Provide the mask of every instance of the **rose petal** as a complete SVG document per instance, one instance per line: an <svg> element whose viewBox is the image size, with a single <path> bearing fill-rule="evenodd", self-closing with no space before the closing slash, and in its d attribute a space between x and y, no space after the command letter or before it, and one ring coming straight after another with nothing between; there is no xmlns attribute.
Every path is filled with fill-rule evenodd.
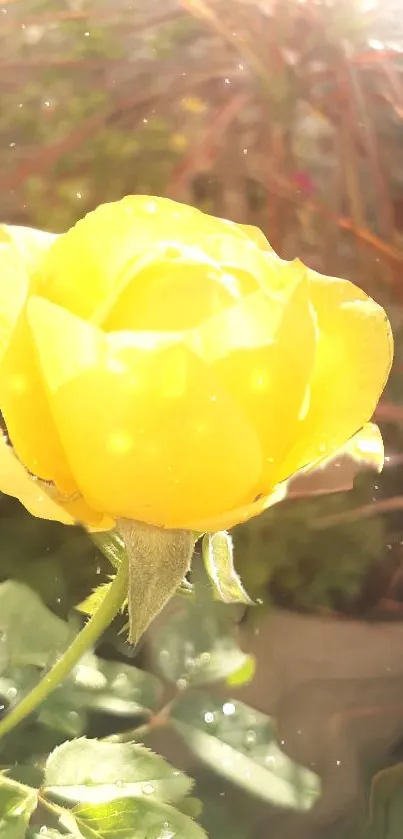
<svg viewBox="0 0 403 839"><path fill-rule="evenodd" d="M273 252L274 253L273 249L263 233L260 228L252 225L247 225L243 224L239 226L247 235L261 250Z"/></svg>
<svg viewBox="0 0 403 839"><path fill-rule="evenodd" d="M0 243L5 243L12 244L18 251L31 278L39 268L44 255L58 235L28 227L13 225L0 225Z"/></svg>
<svg viewBox="0 0 403 839"><path fill-rule="evenodd" d="M384 446L380 430L374 423L368 423L331 457L319 461L304 468L289 479L289 489L286 497L304 496L312 494L347 491L352 489L356 475L364 468L369 467L381 472L384 464Z"/></svg>
<svg viewBox="0 0 403 839"><path fill-rule="evenodd" d="M273 505L279 503L287 497L287 481L274 487L270 493L257 499L253 503L241 505L233 509L218 515L197 519L193 519L189 524L189 528L196 533L213 533L222 530L228 530L260 514Z"/></svg>
<svg viewBox="0 0 403 839"><path fill-rule="evenodd" d="M40 482L30 475L20 461L16 458L11 447L2 433L0 433L0 491L6 494L17 498L32 515L66 524L74 524L73 520L69 514L48 496Z"/></svg>
<svg viewBox="0 0 403 839"><path fill-rule="evenodd" d="M206 235L202 241L203 252L219 264L223 270L233 275L247 278L247 285L257 287L259 283L267 273L268 257L272 262L281 263L266 241L267 248L263 249L259 248L254 240L246 236L242 237L244 226L238 226L237 235L233 236L233 230Z"/></svg>
<svg viewBox="0 0 403 839"><path fill-rule="evenodd" d="M216 382L211 371L181 341L157 334L114 333L106 335L94 326L39 298L30 300L30 315L52 410L80 490L90 505L111 515L135 519L166 527L188 528L191 519L218 514L237 505L257 482L262 468L261 450L256 434L242 413Z"/></svg>
<svg viewBox="0 0 403 839"><path fill-rule="evenodd" d="M251 328L256 338L259 334L258 324L263 324L262 334L267 339L256 346L236 346L236 337L242 335L242 320L239 330L232 328L232 339L235 345L213 363L212 367L223 388L241 408L259 437L264 457L262 474L253 493L267 495L277 481L279 466L290 448L298 432L300 418L305 408L305 400L315 356L316 338L316 329L308 294L308 282L304 274L292 291L292 282L289 287L290 295L288 303L281 307L281 315L273 333L271 326L275 309L272 299L262 294L255 320L251 319ZM223 328L216 328L216 335L221 337L231 330ZM249 297L244 302L246 312L253 297ZM230 318L231 313L227 312L221 317L222 321Z"/></svg>
<svg viewBox="0 0 403 839"><path fill-rule="evenodd" d="M393 338L385 312L362 291L347 281L328 277L309 271L311 301L317 316L319 333L315 363L311 383L308 408L305 418L301 420L296 441L282 465L279 478L284 479L309 463L313 463L336 452L353 434L369 420L373 413L386 381L391 365L393 353Z"/></svg>
<svg viewBox="0 0 403 839"><path fill-rule="evenodd" d="M70 516L71 522L76 525L81 525L91 532L101 532L113 529L116 525L115 521L110 517L92 508L79 493L69 496L63 495L53 486L46 486L46 493L57 506L65 511L66 515ZM48 516L41 515L42 518L48 518Z"/></svg>
<svg viewBox="0 0 403 839"><path fill-rule="evenodd" d="M115 292L95 314L94 319L107 331L127 329L140 330L181 331L192 327L227 308L244 293L248 278L252 290L257 284L249 274L238 281L234 276L224 273L219 264L209 258L198 248L167 243L160 243L148 251L145 257L127 265Z"/></svg>
<svg viewBox="0 0 403 839"><path fill-rule="evenodd" d="M38 367L35 347L24 309L14 330L0 367L0 403L10 439L18 457L33 474L45 480L55 482L61 491L69 494L77 490L49 408L40 371ZM48 344L47 352L52 359L53 346Z"/></svg>
<svg viewBox="0 0 403 839"><path fill-rule="evenodd" d="M342 448L341 453L350 456L357 464L362 465L370 466L380 472L383 470L385 456L382 435L377 425L373 423L367 423L364 427L347 442Z"/></svg>
<svg viewBox="0 0 403 839"><path fill-rule="evenodd" d="M30 514L40 518L58 522L69 525L80 523L87 525L88 529L96 531L108 530L114 527L114 521L89 508L82 498L63 498L54 487L46 486L30 474L16 457L5 436L0 432L0 492L16 498L20 501Z"/></svg>
<svg viewBox="0 0 403 839"><path fill-rule="evenodd" d="M205 214L191 206L177 203L166 198L156 198L148 196L128 196L120 201L102 205L78 222L70 231L58 237L50 249L43 265L39 293L51 301L82 317L90 318L96 309L107 300L127 262L131 262L161 241L169 241L199 247L205 237L212 234L230 232L235 237L246 238L246 233L237 225Z"/></svg>
<svg viewBox="0 0 403 839"><path fill-rule="evenodd" d="M241 506L222 515L202 520L193 520L190 528L197 533L216 532L222 530L227 530L260 514L270 507L286 499L299 495L297 488L298 475L303 479L307 472L303 470L290 480L277 484L270 493L257 499L254 503ZM368 423L347 443L330 458L323 461L323 469L346 456L350 457L361 465L366 464L374 466L380 471L383 460L383 444L380 432L376 425ZM322 467L322 463L317 463L315 468L319 471ZM333 491L337 491L341 488L337 485L333 487ZM315 475L314 469L308 474ZM348 488L352 488L352 484Z"/></svg>
<svg viewBox="0 0 403 839"><path fill-rule="evenodd" d="M16 323L26 300L29 286L29 278L23 262L17 248L10 240L3 237L0 228L0 361L4 354Z"/></svg>
<svg viewBox="0 0 403 839"><path fill-rule="evenodd" d="M242 350L246 353L275 343L277 332L280 326L284 310L283 302L267 295L260 290L241 299L226 311L209 319L195 329L188 332L184 337L188 346L208 364L213 364L226 357L231 353Z"/></svg>

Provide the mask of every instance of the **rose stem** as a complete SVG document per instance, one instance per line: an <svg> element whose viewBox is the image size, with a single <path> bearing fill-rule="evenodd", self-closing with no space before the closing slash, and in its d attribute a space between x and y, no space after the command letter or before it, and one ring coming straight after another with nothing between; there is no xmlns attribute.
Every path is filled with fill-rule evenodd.
<svg viewBox="0 0 403 839"><path fill-rule="evenodd" d="M64 653L40 681L0 722L0 738L12 730L35 710L59 685L68 675L72 669L88 650L93 647L101 635L108 627L123 605L127 597L128 585L128 561L126 556L124 555L116 575L100 605Z"/></svg>

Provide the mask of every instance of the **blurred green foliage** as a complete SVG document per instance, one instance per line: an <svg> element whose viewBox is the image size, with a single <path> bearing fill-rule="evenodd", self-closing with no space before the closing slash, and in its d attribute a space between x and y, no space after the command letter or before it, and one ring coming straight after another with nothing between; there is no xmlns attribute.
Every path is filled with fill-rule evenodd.
<svg viewBox="0 0 403 839"><path fill-rule="evenodd" d="M365 581L372 568L382 561L385 551L386 533L383 519L376 515L364 520L359 516L352 520L348 518L349 511L372 499L370 491L377 478L369 475L357 479L354 491L288 501L273 507L257 518L234 529L236 566L251 598L263 600L266 605L278 603L289 608L310 612L321 611L349 611L360 599ZM335 516L335 524L321 527L319 522Z"/></svg>

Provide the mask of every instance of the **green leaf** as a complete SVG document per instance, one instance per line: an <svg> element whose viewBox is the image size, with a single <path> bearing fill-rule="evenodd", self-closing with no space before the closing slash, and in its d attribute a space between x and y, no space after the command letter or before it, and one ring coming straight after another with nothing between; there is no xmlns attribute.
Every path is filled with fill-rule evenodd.
<svg viewBox="0 0 403 839"><path fill-rule="evenodd" d="M296 764L281 751L276 743L274 722L269 717L235 700L220 701L201 692L185 695L174 708L172 721L176 729L184 738L188 747L205 763L215 771L256 796L277 806L301 810L309 810L321 791L318 777L311 771Z"/></svg>
<svg viewBox="0 0 403 839"><path fill-rule="evenodd" d="M87 715L84 711L71 707L71 701L69 702L64 690L61 689L54 694L40 706L38 717L38 722L47 728L64 736L73 737L77 737L85 732L87 725Z"/></svg>
<svg viewBox="0 0 403 839"><path fill-rule="evenodd" d="M201 616L200 622L194 622L190 614L178 614L165 626L157 632L152 640L153 651L157 666L162 675L170 681L184 686L188 683L199 685L227 679L230 675L238 672L246 667L251 667L252 658L240 650L232 636L219 634L219 628L213 617Z"/></svg>
<svg viewBox="0 0 403 839"><path fill-rule="evenodd" d="M213 601L210 588L195 584L195 598L184 601L181 611L176 614L154 634L151 640L154 659L159 672L168 680L183 687L187 684L199 685L227 679L231 675L244 671L251 672L254 667L253 658L240 649L231 633L233 617L231 608Z"/></svg>
<svg viewBox="0 0 403 839"><path fill-rule="evenodd" d="M194 783L183 773L174 769L160 756L141 745L132 743L116 744L81 738L58 746L48 758L45 770L44 786L48 795L72 802L88 802L95 804L118 798L146 796L148 800L156 798L168 802L178 801L188 794Z"/></svg>
<svg viewBox="0 0 403 839"><path fill-rule="evenodd" d="M85 839L174 839L207 839L204 830L184 814L167 804L154 800L143 798L122 798L97 805L85 804L78 805L72 812Z"/></svg>
<svg viewBox="0 0 403 839"><path fill-rule="evenodd" d="M63 738L80 736L85 731L88 712L98 712L112 715L116 717L131 717L145 714L160 707L162 695L162 685L158 678L133 666L115 661L105 661L89 652L72 671L68 677L50 696L40 707L38 721L49 729L61 733ZM8 701L17 702L38 682L38 672L36 668L26 666L22 668L8 668L0 679L0 694Z"/></svg>
<svg viewBox="0 0 403 839"><path fill-rule="evenodd" d="M7 779L4 775L0 775L0 833L1 839L23 839L26 835L27 826L32 815L37 806L37 794L35 790L19 785Z"/></svg>
<svg viewBox="0 0 403 839"><path fill-rule="evenodd" d="M201 800L197 798L192 796L188 796L180 801L181 802L176 802L176 807L183 813L191 818L195 819L199 818L202 813L203 809L203 804Z"/></svg>
<svg viewBox="0 0 403 839"><path fill-rule="evenodd" d="M202 550L205 567L216 597L225 603L243 603L251 606L252 602L245 590L239 576L235 571L233 557L233 545L231 536L225 531L207 534L202 539Z"/></svg>
<svg viewBox="0 0 403 839"><path fill-rule="evenodd" d="M72 672L69 678L60 691L71 690L70 700L76 707L121 716L133 716L151 710L155 710L159 707L162 695L162 685L158 678L147 672L130 665L114 661L106 661L90 653L83 658Z"/></svg>
<svg viewBox="0 0 403 839"><path fill-rule="evenodd" d="M38 672L37 667L26 665L21 667L12 667L6 668L0 678L0 694L9 703L16 703L38 682Z"/></svg>
<svg viewBox="0 0 403 839"><path fill-rule="evenodd" d="M7 768L6 777L9 781L24 787L30 787L38 789L41 787L43 778L43 770L39 766L39 761L32 762L32 754L28 759L31 759L31 763L16 763Z"/></svg>
<svg viewBox="0 0 403 839"><path fill-rule="evenodd" d="M52 613L42 602L36 593L23 584L15 581L10 580L0 584L0 640L6 651L8 664L13 666L17 665L33 665L44 668L51 658L65 649L70 639L70 630L67 623Z"/></svg>

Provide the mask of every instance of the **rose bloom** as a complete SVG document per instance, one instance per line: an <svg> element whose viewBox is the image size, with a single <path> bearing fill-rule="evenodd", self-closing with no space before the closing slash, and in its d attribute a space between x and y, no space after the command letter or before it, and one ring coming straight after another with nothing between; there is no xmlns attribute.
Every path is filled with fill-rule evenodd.
<svg viewBox="0 0 403 839"><path fill-rule="evenodd" d="M390 371L393 349L391 330L384 310L350 282L316 273L297 260L286 262L277 256L259 230L211 217L192 207L161 198L131 195L117 202L101 205L67 232L58 236L25 228L0 227L0 407L8 430L0 445L0 490L18 497L33 514L70 523L77 520L94 529L113 527L116 518L124 517L162 527L203 532L224 529L257 514L283 496L288 477L331 456L370 420Z"/></svg>

